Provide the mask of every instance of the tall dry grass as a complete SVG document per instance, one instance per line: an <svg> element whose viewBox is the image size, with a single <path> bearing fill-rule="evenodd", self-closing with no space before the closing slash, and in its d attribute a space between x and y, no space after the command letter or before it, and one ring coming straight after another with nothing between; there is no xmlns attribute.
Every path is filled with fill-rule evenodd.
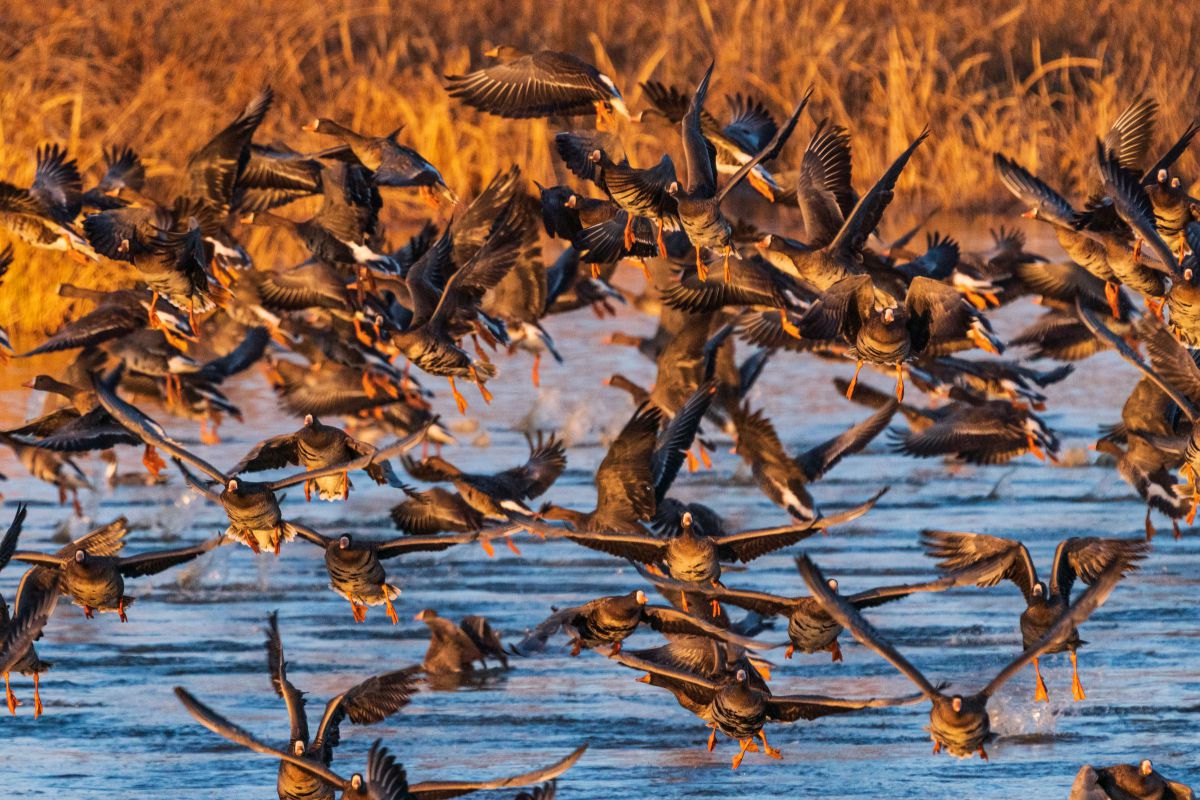
<svg viewBox="0 0 1200 800"><path fill-rule="evenodd" d="M927 122L935 132L904 176L897 214L936 203L970 213L1008 203L991 175L990 152L1001 148L1073 192L1086 185L1093 138L1139 90L1163 102L1161 138L1180 130L1197 111L1200 5L1156 0L1076 0L939 2L928 0L694 0L582 2L556 5L530 0L426 3L265 0L251 5L191 0L92 0L62 3L1 1L0 12L0 175L19 182L31 178L33 147L44 141L62 141L93 174L105 144L131 144L148 159L156 188L168 190L184 160L265 81L275 86L278 100L259 137L317 146L298 126L315 115L333 116L359 129L382 132L404 124L402 138L440 166L450 186L466 194L514 160L534 179L554 177L546 122L496 120L455 104L441 89L440 74L468 69L487 45L502 43L567 50L589 58L615 77L635 110L642 106L638 82L650 77L684 83L694 81L712 57L717 61L717 92L753 89L782 112L811 84L816 88L811 112L847 125L854 135L856 181L869 181ZM60 319L66 308L50 295L57 278L107 285L128 278L113 267L87 267L22 248L0 295L0 324L39 329ZM671 138L662 127L626 128L624 139L636 158L653 158ZM794 159L806 136L803 130L788 154ZM292 244L270 239L284 257Z"/></svg>

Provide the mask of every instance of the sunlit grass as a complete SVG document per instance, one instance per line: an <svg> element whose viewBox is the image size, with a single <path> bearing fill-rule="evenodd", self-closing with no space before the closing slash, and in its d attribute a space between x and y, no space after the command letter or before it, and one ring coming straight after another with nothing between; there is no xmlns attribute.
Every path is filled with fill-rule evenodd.
<svg viewBox="0 0 1200 800"><path fill-rule="evenodd" d="M1008 204L991 175L990 153L1001 148L1073 193L1085 190L1093 138L1139 90L1162 101L1159 141L1179 131L1197 111L1200 13L1194 4L1138 0L1087 3L1055 0L1036 3L837 0L717 0L549 4L527 0L462 3L267 1L254 4L111 0L50 4L1 2L0 175L19 183L31 179L34 147L47 140L65 143L93 178L104 145L132 144L150 164L154 192L167 196L187 156L238 110L264 81L274 85L278 102L259 134L261 140L281 139L303 149L329 143L299 129L311 116L330 116L365 132L384 132L404 124L401 138L440 166L450 187L465 195L515 160L534 180L554 180L549 123L494 119L455 104L441 89L441 74L466 70L495 42L567 50L590 59L615 77L635 113L643 104L637 83L650 77L683 84L696 80L711 57L717 61L715 96L740 89L758 92L781 113L814 85L813 117L829 116L852 131L857 185L867 182L928 123L934 133L903 177L896 217L934 204L970 212ZM130 277L117 267L81 267L58 255L35 254L18 245L18 260L0 293L0 323L30 329L55 325L67 308L53 293L58 279L109 286ZM623 138L635 160L656 160L663 146L678 147L665 128L627 129ZM397 236L415 207L401 203L390 213ZM271 253L283 259L298 254L294 244L276 235ZM804 127L783 159L793 165L809 129ZM1188 176L1197 164L1190 155L1182 164Z"/></svg>

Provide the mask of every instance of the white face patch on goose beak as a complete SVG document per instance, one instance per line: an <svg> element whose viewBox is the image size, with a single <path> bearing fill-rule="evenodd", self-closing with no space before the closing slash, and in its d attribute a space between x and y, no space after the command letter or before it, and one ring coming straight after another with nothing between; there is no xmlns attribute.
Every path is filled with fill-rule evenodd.
<svg viewBox="0 0 1200 800"><path fill-rule="evenodd" d="M1148 775L1152 773L1153 769L1152 762L1148 759L1143 759L1139 765L1139 770L1142 775Z"/></svg>
<svg viewBox="0 0 1200 800"><path fill-rule="evenodd" d="M295 740L293 747L293 751L294 755L299 756L303 756L305 749L305 744L300 740Z"/></svg>
<svg viewBox="0 0 1200 800"><path fill-rule="evenodd" d="M952 708L956 713L961 712L963 703L961 696L956 696L952 698L951 705Z"/></svg>
<svg viewBox="0 0 1200 800"><path fill-rule="evenodd" d="M691 527L693 523L693 518L690 512L684 512L681 518L681 525L686 528Z"/></svg>
<svg viewBox="0 0 1200 800"><path fill-rule="evenodd" d="M836 592L838 589L838 581L835 579L828 579L827 583L830 589Z"/></svg>
<svg viewBox="0 0 1200 800"><path fill-rule="evenodd" d="M736 676L737 681L741 682L747 680L747 672L743 669L738 669Z"/></svg>
<svg viewBox="0 0 1200 800"><path fill-rule="evenodd" d="M680 189L678 181L674 181L668 186L667 190L668 194L672 195L676 195Z"/></svg>
<svg viewBox="0 0 1200 800"><path fill-rule="evenodd" d="M1190 282L1193 278L1194 274L1192 268L1188 268L1183 271L1183 277L1185 281Z"/></svg>
<svg viewBox="0 0 1200 800"><path fill-rule="evenodd" d="M86 552L82 549L76 551L74 559L77 563L83 563L86 559Z"/></svg>
<svg viewBox="0 0 1200 800"><path fill-rule="evenodd" d="M306 427L312 425L314 421L313 415L309 414L304 417L304 424Z"/></svg>
<svg viewBox="0 0 1200 800"><path fill-rule="evenodd" d="M567 198L564 204L566 208L575 208L577 204L577 196L573 194Z"/></svg>
<svg viewBox="0 0 1200 800"><path fill-rule="evenodd" d="M238 489L238 481L235 479L230 479L227 484L226 489L230 492L236 492Z"/></svg>
<svg viewBox="0 0 1200 800"><path fill-rule="evenodd" d="M644 605L648 602L645 593L641 590L637 590L635 594L635 601L640 605Z"/></svg>
<svg viewBox="0 0 1200 800"><path fill-rule="evenodd" d="M351 539L349 535L344 535L339 538L338 542L339 548L344 550L350 548L351 544Z"/></svg>
<svg viewBox="0 0 1200 800"><path fill-rule="evenodd" d="M883 318L886 323L890 324L894 321L895 315L895 310L890 307L883 310Z"/></svg>
<svg viewBox="0 0 1200 800"><path fill-rule="evenodd" d="M363 780L361 775L356 773L352 777L350 783L352 789L356 791L360 790L363 785Z"/></svg>

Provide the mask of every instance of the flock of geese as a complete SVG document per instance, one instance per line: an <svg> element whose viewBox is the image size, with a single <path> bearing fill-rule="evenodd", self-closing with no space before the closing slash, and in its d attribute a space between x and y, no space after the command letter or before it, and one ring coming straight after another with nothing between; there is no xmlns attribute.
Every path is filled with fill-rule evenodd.
<svg viewBox="0 0 1200 800"><path fill-rule="evenodd" d="M88 190L74 160L57 144L40 148L31 186L0 182L0 226L34 247L60 251L87 271L122 273L129 287L106 292L64 283L56 291L87 309L26 353L0 338L6 358L76 352L60 375L40 375L28 386L53 398L46 413L0 435L33 477L57 486L62 503L92 488L75 457L100 453L119 483L113 447L140 447L149 483L173 462L190 489L225 510L228 530L193 546L126 554L128 523L120 518L51 553L18 549L26 508L20 505L0 547L0 565L27 564L11 609L0 600L0 659L10 712L18 713L10 675L33 677L33 714L41 715L39 641L61 596L87 614L130 613L129 583L229 545L272 554L305 541L321 549L331 586L361 623L376 606L397 623L391 559L470 543L512 546L516 536L564 539L636 564L642 587L559 609L508 645L482 615L453 621L421 610L432 637L422 665L372 676L332 698L312 731L273 616L267 625L267 669L292 721L286 747L267 744L179 686L175 694L196 720L219 735L279 762L279 798L448 798L483 788L526 787L517 798L545 800L585 748L522 775L416 783L380 741L349 779L331 765L343 724L374 724L406 706L420 682L534 657L559 639L576 655L592 649L668 692L712 730L736 743L735 770L749 753L783 757L767 740L767 726L927 701L933 751L987 759L990 696L1032 664L1036 701L1049 698L1038 660L1049 653L1069 653L1076 701L1086 698L1076 663L1082 624L1149 553L1153 512L1190 524L1200 498L1200 369L1189 348L1200 343L1200 207L1173 170L1200 127L1192 125L1158 155L1155 99L1139 96L1097 142L1090 195L1072 202L1010 157L995 154L997 176L1034 218L1050 225L1071 260L1054 263L1026 250L1020 233L1000 228L989 251L968 253L944 235L881 240L878 228L906 165L931 133L922 130L862 194L853 186L850 133L834 120L818 119L794 171L780 159L811 100L807 93L781 122L751 93L732 94L724 117L709 100L711 65L693 88L644 84L647 109L633 116L614 80L572 55L501 48L487 53L496 63L446 81L449 94L485 114L595 123L556 134L556 185L533 184L516 166L495 176L470 202L457 198L435 167L394 132L363 134L327 118L311 122L304 150L254 138L274 99L267 87L184 164L176 195L152 194L140 156L129 148L108 149L104 175ZM786 598L752 590L752 571L726 585L722 565L746 563L868 513L878 496L828 517L815 505L809 486L900 419L891 446L905 454L995 465L1026 454L1054 461L1060 440L1042 417L1047 387L1071 373L1071 362L1114 348L1143 374L1114 424L1097 443L1146 503L1146 539L1066 538L1043 579L1022 542L981 534L928 530L921 540L937 571L927 582L845 593L804 554L795 559L808 594ZM603 317L628 298L609 283L621 263L646 271L648 291L635 302L660 318L653 337L611 336L658 363L653 387L612 376L637 404L595 473L596 506L588 511L540 501L567 465L560 436L531 436L527 462L488 475L465 472L440 453L453 439L439 421L430 384L443 377L461 414L468 383L488 403L499 349L531 353L534 388L543 354L562 360L544 321L586 308ZM1013 583L1023 594L1022 651L982 687L950 688L925 676L865 618L871 608L918 593ZM801 356L854 362L838 389L871 411L860 423L800 454L787 452L771 420L746 399L768 360ZM770 617L786 619L786 658L825 653L840 661L839 637L846 631L913 682L914 694L884 699L773 693L762 633ZM259 364L296 432L266 439L225 469L174 441L150 414L199 421L201 442L216 443L221 419L241 416L225 382ZM734 531L713 508L670 495L680 469L708 465L714 435L726 434L781 517L776 527ZM348 503L359 475L397 490L396 538L373 540L306 527L279 492L302 485L305 498ZM1146 762L1081 768L1071 797L1086 800L1192 797ZM446 225L429 221L397 249L380 222L384 196L412 192L452 216ZM629 163L617 134L628 126L679 125L683 173L668 154L649 167ZM310 254L299 266L255 262L237 237L251 225L288 231ZM799 206L803 238L760 230L734 214L755 202L754 193L779 206ZM1045 315L1006 344L993 332L988 313L1022 296L1038 297ZM1008 346L1065 363L1048 371L996 357ZM666 637L653 649L622 650L622 642L643 627ZM858 382L864 365L883 373L895 392ZM320 198L307 220L279 210L305 198ZM937 402L921 408L904 401L907 382ZM254 473L291 467L294 472L267 482Z"/></svg>

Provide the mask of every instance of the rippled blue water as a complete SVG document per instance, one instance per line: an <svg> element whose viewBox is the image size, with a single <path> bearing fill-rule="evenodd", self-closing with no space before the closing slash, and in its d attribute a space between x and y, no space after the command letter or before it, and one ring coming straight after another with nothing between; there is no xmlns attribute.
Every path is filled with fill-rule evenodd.
<svg viewBox="0 0 1200 800"><path fill-rule="evenodd" d="M1053 703L1034 705L1031 670L1006 685L994 701L991 763L931 756L926 704L768 728L783 761L750 754L738 772L730 770L731 741L705 752L706 728L668 696L594 652L572 659L556 645L482 688L420 693L402 713L368 730L345 724L334 767L352 771L377 735L392 745L416 780L524 770L590 742L590 751L560 783L561 798L731 797L1064 798L1079 765L1152 758L1165 774L1200 782L1200 681L1194 662L1199 646L1200 533L1172 541L1168 526L1142 572L1125 581L1082 631L1088 643L1080 659L1087 701L1071 703L1066 655L1043 661ZM135 796L195 798L274 797L275 763L232 747L192 722L170 692L178 683L268 740L286 742L286 715L265 674L261 628L268 611L278 609L293 682L309 693L314 717L328 697L371 673L419 662L427 642L425 626L410 617L425 606L451 617L481 612L511 639L559 606L639 587L639 578L624 564L568 543L522 541L520 558L501 547L491 559L475 546L391 561L389 572L403 590L397 627L375 608L364 625L353 624L348 604L327 589L320 551L297 540L278 559L227 546L188 567L130 583L136 602L125 626L110 614L89 622L77 608L61 604L38 651L55 665L42 682L47 715L35 722L28 706L0 720L4 797L117 799ZM1066 436L1066 466L1050 467L1027 457L1007 467L973 468L889 455L883 441L837 467L813 492L826 511L860 502L883 484L893 488L872 513L856 523L727 575L727 584L786 594L803 593L792 556L804 548L848 591L928 577L931 565L916 548L916 533L926 525L1019 536L1045 571L1059 539L1078 534L1142 536L1142 506L1114 473L1083 450L1099 423L1115 421L1135 374L1107 354L1089 361L1065 383L1051 388L1050 422ZM530 395L527 355L504 361L490 409L473 397L470 418L481 423L446 454L466 468L499 469L524 459L523 427L563 428L570 443L568 471L548 495L557 503L584 508L595 502L591 478L607 440L632 409L625 395L600 383L615 370L649 383L654 369L630 351L596 344L614 324L630 332L650 331L653 321L626 310L615 322L581 313L548 321L567 359L567 366L544 365L542 390ZM872 611L872 619L929 677L976 689L1018 652L1021 596L1007 586L916 597ZM840 398L828 382L853 366L784 356L773 361L754 395L794 448L816 443L867 413ZM86 523L71 522L72 536L124 513L133 522L129 551L203 539L222 528L222 513L185 489L175 474L168 486L85 494ZM843 636L844 664L819 656L775 659L774 690L870 696L910 693L910 685L879 657ZM748 527L780 524L780 513L754 488L737 458L720 450L713 470L680 476L678 496L703 500ZM298 489L288 496L284 511L325 531L388 537L394 493L358 478L349 504L305 503ZM0 454L6 523L18 499L31 504L23 546L52 550L71 511L56 505L53 489L28 480L7 450ZM251 374L232 389L247 411L247 424L224 426L224 444L205 452L214 463L228 466L259 438L295 427L278 413L261 377ZM7 418L38 410L26 391L3 392ZM1012 333L1033 311L1025 302L999 315L1001 331ZM20 573L13 565L0 578L0 588L10 600ZM195 439L194 427L167 425L180 439ZM14 677L19 697L30 699L30 680ZM131 450L125 469L141 469ZM863 374L882 388L891 380ZM445 391L437 399L454 415Z"/></svg>

